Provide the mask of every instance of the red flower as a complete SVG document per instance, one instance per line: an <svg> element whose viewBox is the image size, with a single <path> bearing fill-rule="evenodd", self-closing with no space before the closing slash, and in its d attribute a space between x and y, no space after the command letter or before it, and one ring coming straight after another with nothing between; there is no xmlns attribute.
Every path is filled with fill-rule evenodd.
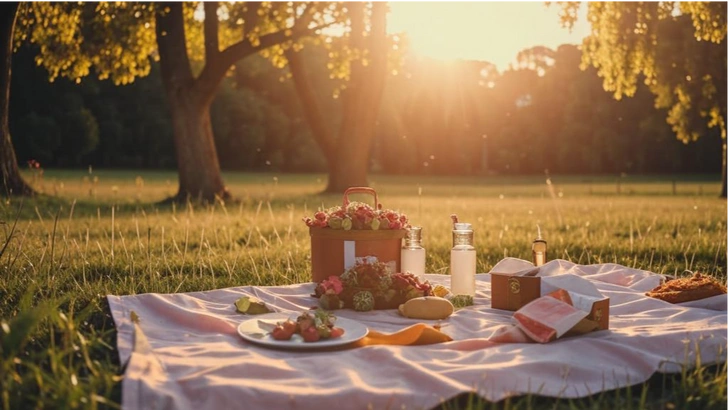
<svg viewBox="0 0 728 410"><path fill-rule="evenodd" d="M314 214L315 219L319 221L324 221L328 218L325 212L321 211L319 211Z"/></svg>

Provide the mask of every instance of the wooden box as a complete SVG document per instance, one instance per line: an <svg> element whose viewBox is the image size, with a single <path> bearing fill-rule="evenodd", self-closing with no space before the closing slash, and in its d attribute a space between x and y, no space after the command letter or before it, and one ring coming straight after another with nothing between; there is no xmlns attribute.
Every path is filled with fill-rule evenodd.
<svg viewBox="0 0 728 410"><path fill-rule="evenodd" d="M499 273L491 272L491 308L516 311L530 302L549 292L553 289L542 290L542 277L535 276L538 272L538 267L518 272L510 273ZM610 301L608 297L592 295L581 295L570 291L575 307L590 311L586 318L599 324L599 330L609 329L609 307Z"/></svg>

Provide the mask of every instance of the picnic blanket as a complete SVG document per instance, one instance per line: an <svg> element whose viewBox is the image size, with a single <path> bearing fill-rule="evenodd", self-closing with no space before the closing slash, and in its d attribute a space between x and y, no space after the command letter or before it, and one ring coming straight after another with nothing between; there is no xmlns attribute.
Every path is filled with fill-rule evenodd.
<svg viewBox="0 0 728 410"><path fill-rule="evenodd" d="M474 392L491 401L526 393L565 398L584 397L598 392L641 383L657 371L676 372L687 366L725 361L727 342L726 294L692 303L693 307L674 305L644 296L644 292L658 285L663 276L614 264L578 265L562 260L553 260L542 266L541 275L575 274L590 280L610 301L610 329L542 344L511 343L499 344L486 340L501 326L512 322L512 312L490 308L490 274L476 274L477 291L474 306L461 309L442 322L441 330L454 341L421 346L376 345L344 350L307 352L274 350L246 342L237 334L236 327L248 317L235 312L234 301L245 295L257 296L279 312L297 313L318 304L312 296L314 283L269 287L246 286L192 293L107 296L118 332L118 349L121 363L127 364L122 384L122 406L126 409L287 408L339 408L343 402L352 408L431 408L463 392ZM376 332L395 332L418 322L390 310L359 312L338 309L336 315L361 322ZM519 271L529 262L507 258L493 268L497 272ZM424 277L432 283L449 286L449 276L429 274ZM132 310L139 317L137 322L131 320Z"/></svg>

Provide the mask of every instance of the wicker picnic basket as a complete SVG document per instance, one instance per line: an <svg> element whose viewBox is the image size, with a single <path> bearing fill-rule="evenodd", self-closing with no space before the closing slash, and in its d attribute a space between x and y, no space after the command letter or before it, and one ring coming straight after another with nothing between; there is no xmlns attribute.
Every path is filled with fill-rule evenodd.
<svg viewBox="0 0 728 410"><path fill-rule="evenodd" d="M406 229L358 230L346 230L326 228L312 227L309 229L311 240L311 256L312 278L313 282L319 282L333 275L339 277L353 262L353 258L372 256L377 257L379 261L390 264L395 272L399 272L401 264L401 241L406 233ZM378 198L375 190L368 187L353 187L346 190L343 195L343 208L346 209L350 202L348 195L355 193L362 193L371 194L374 198L374 209L378 209Z"/></svg>

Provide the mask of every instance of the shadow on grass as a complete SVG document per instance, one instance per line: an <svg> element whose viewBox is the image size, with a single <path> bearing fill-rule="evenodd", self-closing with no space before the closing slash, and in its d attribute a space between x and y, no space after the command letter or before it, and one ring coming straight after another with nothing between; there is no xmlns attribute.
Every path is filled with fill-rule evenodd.
<svg viewBox="0 0 728 410"><path fill-rule="evenodd" d="M41 194L26 198L19 197L5 198L0 207L0 222L11 223L17 216L20 221L39 219L53 221L56 217L60 219L74 217L110 217L112 208L116 215L145 214L149 215L162 214L184 213L191 209L195 211L210 211L212 207L223 212L233 212L242 207L247 209L270 205L274 210L292 206L302 207L306 206L312 209L317 209L322 206L333 206L342 202L341 195L335 194L316 193L314 194L282 195L248 195L244 197L235 197L222 201L211 203L193 200L181 203L174 201L167 200L151 202L119 203L106 200L74 200L66 198Z"/></svg>

